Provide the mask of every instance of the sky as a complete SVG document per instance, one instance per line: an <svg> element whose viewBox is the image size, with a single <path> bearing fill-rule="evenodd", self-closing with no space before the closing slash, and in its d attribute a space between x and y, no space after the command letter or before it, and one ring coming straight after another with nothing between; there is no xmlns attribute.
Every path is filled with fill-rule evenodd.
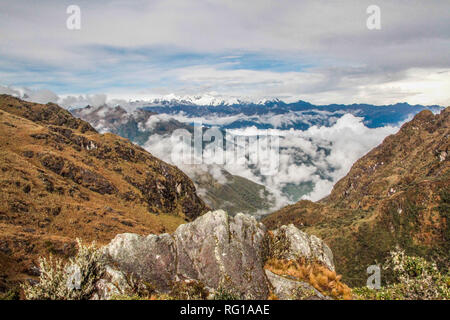
<svg viewBox="0 0 450 320"><path fill-rule="evenodd" d="M347 1L248 0L244 1L216 0L157 0L47 1L0 0L0 92L7 93L22 87L36 93L38 102L66 99L96 99L101 102L107 99L140 99L171 94L180 95L209 95L221 97L249 97L253 99L279 98L286 101L303 100L318 104L341 103L356 103L389 104L399 102L450 106L450 4L448 0L418 1L351 0ZM81 29L69 30L65 24L70 15L66 12L68 5L77 5L81 11ZM368 30L366 23L370 15L366 11L369 5L377 5L380 9L381 30Z"/></svg>

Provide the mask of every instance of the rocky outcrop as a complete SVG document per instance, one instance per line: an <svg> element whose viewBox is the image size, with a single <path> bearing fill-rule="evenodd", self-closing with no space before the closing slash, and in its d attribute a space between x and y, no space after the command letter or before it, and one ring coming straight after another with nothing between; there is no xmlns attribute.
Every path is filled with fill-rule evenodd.
<svg viewBox="0 0 450 320"><path fill-rule="evenodd" d="M193 223L182 225L175 231L174 236L178 252L177 274L182 277L198 279L210 287L217 288L221 285L234 288L243 296L247 298L262 298L268 294L262 269L263 264L264 238L266 230L263 224L257 222L255 218L249 215L239 214L234 217L230 217L223 210L212 212L207 217L201 217Z"/></svg>
<svg viewBox="0 0 450 320"><path fill-rule="evenodd" d="M88 169L77 166L62 157L57 156L50 154L46 154L41 157L41 164L55 173L63 177L71 180L79 185L101 194L112 194L117 192L117 188L103 176Z"/></svg>
<svg viewBox="0 0 450 320"><path fill-rule="evenodd" d="M118 235L104 248L104 252L110 262L124 272L128 274L132 274L138 277L142 280L150 283L161 291L166 291L170 289L171 283L175 277L176 264L177 256L174 239L168 234L156 235L151 234L146 237L135 234L127 233Z"/></svg>
<svg viewBox="0 0 450 320"><path fill-rule="evenodd" d="M192 222L179 226L173 234L151 235L145 237L134 234L120 234L102 249L106 260L110 265L126 274L151 284L159 292L168 293L177 281L196 281L213 290L224 289L231 291L246 299L266 299L270 290L280 293L284 300L293 289L298 289L309 297L324 298L313 287L299 281L291 281L274 274L267 275L264 266L266 259L279 258L290 260L306 259L321 263L330 269L334 269L333 259L330 249L317 237L307 235L293 226L284 227L269 233L265 227L252 216L239 213L233 217L221 210L204 214ZM100 287L108 288L105 280ZM278 250L282 239L283 251Z"/></svg>
<svg viewBox="0 0 450 320"><path fill-rule="evenodd" d="M333 255L329 247L321 240L315 236L301 231L292 224L286 226L282 226L272 232L271 243L271 256L278 259L297 260L302 258L312 262L319 262L331 270L334 271Z"/></svg>

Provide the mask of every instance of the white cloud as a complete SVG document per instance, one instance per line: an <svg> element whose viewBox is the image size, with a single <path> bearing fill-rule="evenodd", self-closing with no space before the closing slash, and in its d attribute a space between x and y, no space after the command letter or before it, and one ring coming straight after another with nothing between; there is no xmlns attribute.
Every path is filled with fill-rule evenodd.
<svg viewBox="0 0 450 320"><path fill-rule="evenodd" d="M195 95L209 93L238 97L293 97L317 103L344 103L363 102L377 104L401 102L448 105L449 66L448 49L450 41L448 6L447 0L378 1L382 14L382 30L372 32L366 28L366 7L372 3L367 0L339 1L279 1L259 0L235 2L224 0L212 1L178 0L133 1L78 1L82 14L81 31L71 31L66 28L66 3L49 1L30 2L1 0L2 5L0 71L2 82L11 85L22 85L38 89L50 88L59 94L74 95L96 92L133 99L139 95L177 93Z"/></svg>
<svg viewBox="0 0 450 320"><path fill-rule="evenodd" d="M0 94L6 94L18 97L22 95L21 94L19 90L6 86L4 86L0 85Z"/></svg>
<svg viewBox="0 0 450 320"><path fill-rule="evenodd" d="M157 124L161 122L165 122L169 121L174 118L173 116L165 114L155 114L148 118L147 122L141 125L140 123L139 128L142 131L151 131L155 130Z"/></svg>
<svg viewBox="0 0 450 320"><path fill-rule="evenodd" d="M270 152L280 152L276 154L269 154L267 159L278 159L279 163L276 174L269 176L261 176L257 170L262 168L259 162L256 168L251 168L248 163L226 162L223 167L231 173L264 185L275 195L276 205L274 210L292 202L282 190L289 184L299 185L303 183L313 182L314 186L313 190L307 194L303 198L315 201L327 195L338 180L347 174L354 162L381 142L387 135L395 133L400 126L389 126L371 129L365 126L362 119L349 114L343 114L332 126L313 126L306 130L270 130L270 134L280 136L280 151L274 150ZM174 147L174 143L169 136L152 135L144 146L148 151L161 158L178 166L189 175L199 174L202 170L208 171L217 179L221 179L220 168L203 165L193 166L185 163L181 156L172 158L170 156ZM254 136L268 133L264 130L259 130L253 126L242 129L228 130L232 134L238 136ZM328 154L322 150L327 148ZM178 147L183 143L179 140Z"/></svg>
<svg viewBox="0 0 450 320"><path fill-rule="evenodd" d="M60 105L64 107L84 107L88 105L95 107L98 107L103 105L106 104L107 100L107 95L105 94L93 94L91 95L83 95L75 96L71 95L61 96L58 100Z"/></svg>
<svg viewBox="0 0 450 320"><path fill-rule="evenodd" d="M28 90L25 94L25 100L32 101L38 103L46 103L50 102L57 103L59 98L56 94L49 90L43 90Z"/></svg>
<svg viewBox="0 0 450 320"><path fill-rule="evenodd" d="M35 89L24 87L17 87L0 85L0 94L8 94L28 101L45 104L49 102L57 103L61 106L67 108L71 108L84 107L89 105L94 107L98 107L106 104L107 100L107 94L102 94L80 95L76 96L70 95L58 95L53 91L46 89Z"/></svg>
<svg viewBox="0 0 450 320"><path fill-rule="evenodd" d="M59 101L58 95L51 91L46 89L38 90L34 90L27 88L19 88L8 86L4 86L0 85L0 94L7 94L24 99L25 100L45 104L49 102L55 103Z"/></svg>

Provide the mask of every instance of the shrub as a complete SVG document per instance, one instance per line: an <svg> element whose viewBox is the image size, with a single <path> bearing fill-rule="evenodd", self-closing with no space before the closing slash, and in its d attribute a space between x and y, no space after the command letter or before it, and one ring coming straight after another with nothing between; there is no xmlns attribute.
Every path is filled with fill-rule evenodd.
<svg viewBox="0 0 450 320"><path fill-rule="evenodd" d="M202 283L194 280L178 281L174 283L171 291L169 295L176 300L205 300L208 295L208 291Z"/></svg>
<svg viewBox="0 0 450 320"><path fill-rule="evenodd" d="M220 286L216 291L214 296L214 300L240 300L241 298L240 294L230 289L223 286Z"/></svg>
<svg viewBox="0 0 450 320"><path fill-rule="evenodd" d="M62 259L54 258L51 254L48 259L43 257L39 258L40 274L39 282L36 285L24 284L23 287L26 298L32 300L78 300L89 299L94 292L96 283L104 273L105 267L101 259L101 254L97 249L94 242L88 246L83 245L81 240L77 239L78 249L78 253L66 263Z"/></svg>
<svg viewBox="0 0 450 320"><path fill-rule="evenodd" d="M375 290L367 288L360 288L354 289L355 297L361 299L392 300L438 300L450 298L450 277L441 273L434 262L430 262L420 257L407 256L404 251L398 248L390 252L390 255L385 264L384 269L389 269L393 272L395 282L384 287L379 290Z"/></svg>

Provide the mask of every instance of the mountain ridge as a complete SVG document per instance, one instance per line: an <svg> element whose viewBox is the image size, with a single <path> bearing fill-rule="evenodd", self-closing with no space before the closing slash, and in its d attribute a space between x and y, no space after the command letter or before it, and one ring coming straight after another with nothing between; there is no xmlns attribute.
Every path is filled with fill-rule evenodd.
<svg viewBox="0 0 450 320"><path fill-rule="evenodd" d="M51 254L66 257L72 254L76 238L105 244L118 233L133 232L143 234L173 231L177 226L206 212L208 208L198 196L191 180L177 168L158 159L128 140L112 134L101 135L88 123L74 117L66 110L54 104L43 105L28 102L6 95L0 95L1 168L0 173L0 288L4 288L8 283L35 275L37 256Z"/></svg>

